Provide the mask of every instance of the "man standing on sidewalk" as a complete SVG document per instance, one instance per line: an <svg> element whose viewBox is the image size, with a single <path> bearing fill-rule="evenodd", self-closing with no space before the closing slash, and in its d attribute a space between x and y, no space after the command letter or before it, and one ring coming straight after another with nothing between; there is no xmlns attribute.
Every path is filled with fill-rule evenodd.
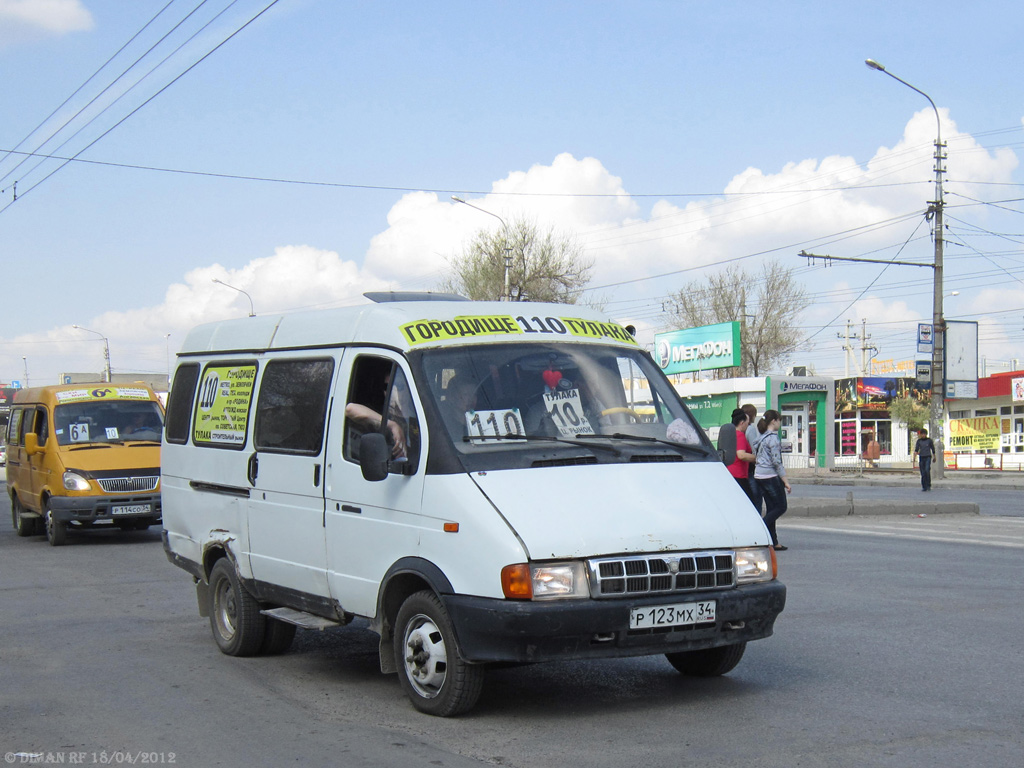
<svg viewBox="0 0 1024 768"><path fill-rule="evenodd" d="M929 491L931 488L931 465L935 452L934 444L926 429L921 429L914 450L914 455L918 457L920 469L922 486L922 491Z"/></svg>

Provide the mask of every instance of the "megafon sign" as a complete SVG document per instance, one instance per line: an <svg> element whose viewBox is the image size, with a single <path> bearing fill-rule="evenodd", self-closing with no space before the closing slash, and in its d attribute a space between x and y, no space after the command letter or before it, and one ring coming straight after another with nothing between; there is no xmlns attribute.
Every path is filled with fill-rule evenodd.
<svg viewBox="0 0 1024 768"><path fill-rule="evenodd" d="M655 335L655 359L665 374L670 374L733 367L740 365L740 322L727 322L717 324L659 334Z"/></svg>

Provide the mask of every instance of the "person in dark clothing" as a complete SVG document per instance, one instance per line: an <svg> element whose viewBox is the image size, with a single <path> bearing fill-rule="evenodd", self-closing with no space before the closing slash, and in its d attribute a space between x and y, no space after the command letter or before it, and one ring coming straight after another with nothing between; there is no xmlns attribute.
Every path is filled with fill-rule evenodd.
<svg viewBox="0 0 1024 768"><path fill-rule="evenodd" d="M918 458L921 476L922 491L927 491L931 490L931 468L932 460L935 454L935 448L932 439L928 437L928 431L923 429L919 431L919 437L915 445L914 451L914 455Z"/></svg>

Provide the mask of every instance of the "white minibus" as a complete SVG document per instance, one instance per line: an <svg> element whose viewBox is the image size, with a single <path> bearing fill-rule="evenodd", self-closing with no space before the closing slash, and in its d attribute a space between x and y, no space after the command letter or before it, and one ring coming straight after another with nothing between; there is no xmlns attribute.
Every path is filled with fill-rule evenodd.
<svg viewBox="0 0 1024 768"><path fill-rule="evenodd" d="M351 308L241 319L203 325L190 332L179 354L167 410L162 462L164 545L168 558L195 579L200 614L208 617L219 649L235 656L279 653L289 648L298 627L320 629L364 618L380 637L380 669L396 673L415 708L442 717L466 712L478 701L487 665L663 654L684 675L716 676L735 668L748 641L769 637L786 601L770 539L760 518L662 372L628 331L599 312L565 304L471 302L438 294L367 294L373 303Z"/></svg>

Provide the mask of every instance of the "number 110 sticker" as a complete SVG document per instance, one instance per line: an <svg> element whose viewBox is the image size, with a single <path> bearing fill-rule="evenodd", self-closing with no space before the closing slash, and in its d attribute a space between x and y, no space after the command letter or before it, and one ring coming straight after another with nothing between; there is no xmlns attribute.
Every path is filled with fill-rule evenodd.
<svg viewBox="0 0 1024 768"><path fill-rule="evenodd" d="M470 438L477 439L497 438L509 435L525 435L523 424L519 409L467 411L465 415L468 434Z"/></svg>

